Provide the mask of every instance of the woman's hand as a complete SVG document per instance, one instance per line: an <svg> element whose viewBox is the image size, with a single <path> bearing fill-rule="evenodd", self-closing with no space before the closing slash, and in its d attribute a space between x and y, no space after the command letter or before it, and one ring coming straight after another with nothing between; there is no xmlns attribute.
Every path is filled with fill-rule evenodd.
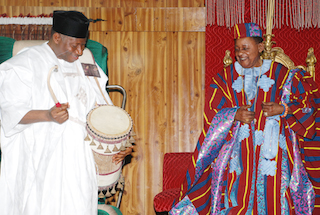
<svg viewBox="0 0 320 215"><path fill-rule="evenodd" d="M123 161L126 156L132 153L133 149L133 146L126 148L126 150L125 151L121 151L121 152L117 154L112 157L112 161L113 163L115 162L117 164L122 161Z"/></svg>
<svg viewBox="0 0 320 215"><path fill-rule="evenodd" d="M284 109L284 107L280 104L273 102L264 102L260 105L262 105L262 109L264 113L263 113L265 117L273 116L277 115L281 115L283 113Z"/></svg>
<svg viewBox="0 0 320 215"><path fill-rule="evenodd" d="M239 121L243 123L250 124L252 120L253 121L255 117L255 113L251 111L248 111L248 108L251 108L252 105L243 105L245 106L241 106L237 111L235 117L235 121Z"/></svg>

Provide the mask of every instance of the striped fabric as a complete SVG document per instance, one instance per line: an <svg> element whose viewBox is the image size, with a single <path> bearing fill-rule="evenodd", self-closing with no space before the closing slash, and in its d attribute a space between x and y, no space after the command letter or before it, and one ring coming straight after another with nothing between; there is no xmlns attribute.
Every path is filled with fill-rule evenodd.
<svg viewBox="0 0 320 215"><path fill-rule="evenodd" d="M234 39L238 39L246 37L263 37L262 32L260 28L257 24L253 23L242 23L240 24L236 24L234 27Z"/></svg>
<svg viewBox="0 0 320 215"><path fill-rule="evenodd" d="M287 125L295 132L300 148L301 157L314 188L316 195L314 214L320 214L320 141L320 110L320 96L317 86L307 72L300 70L293 76L289 107L294 114L281 119L279 123L280 133L285 134L285 146L279 147L276 156L272 161L276 162L276 170L274 176L262 174L259 167L264 160L260 157L262 145L254 145L260 140L254 140L253 129L249 126L250 136L241 140L239 160L240 168L236 171L230 171L230 163L224 172L223 190L219 208L227 214L244 214L248 212L254 214L285 214L296 214L288 183L292 177L292 172L294 164L294 154L292 142ZM176 205L186 195L199 214L210 214L211 208L211 187L212 169L209 164L199 179L194 185L195 173L195 165L199 156L199 152L213 117L222 109L246 105L246 98L243 90L238 93L232 89L232 84L239 76L231 65L213 77L209 88L206 92L204 119L204 128L196 147L183 184L179 195L172 205ZM262 102L280 102L283 86L288 74L288 70L280 64L272 62L270 69L265 75L276 81L266 93L260 87L257 96L255 132L263 132L265 128L266 117L264 117L261 108ZM231 128L226 140L233 138Z"/></svg>

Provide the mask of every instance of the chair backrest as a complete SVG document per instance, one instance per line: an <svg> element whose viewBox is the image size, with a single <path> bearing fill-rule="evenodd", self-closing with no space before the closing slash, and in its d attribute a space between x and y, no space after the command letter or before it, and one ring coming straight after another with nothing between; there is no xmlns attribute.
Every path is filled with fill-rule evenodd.
<svg viewBox="0 0 320 215"><path fill-rule="evenodd" d="M40 45L47 41L44 40L22 40L18 41L15 41L13 47L12 52L12 56L14 56L20 51L25 48L37 45ZM82 63L91 64L95 64L92 52L87 48L85 48L83 52L83 55L79 57L80 62Z"/></svg>
<svg viewBox="0 0 320 215"><path fill-rule="evenodd" d="M163 190L175 188L181 187L180 186L183 181L185 177L185 175L189 165L191 164L191 159L193 152L182 152L178 153L167 153L164 155L163 168Z"/></svg>

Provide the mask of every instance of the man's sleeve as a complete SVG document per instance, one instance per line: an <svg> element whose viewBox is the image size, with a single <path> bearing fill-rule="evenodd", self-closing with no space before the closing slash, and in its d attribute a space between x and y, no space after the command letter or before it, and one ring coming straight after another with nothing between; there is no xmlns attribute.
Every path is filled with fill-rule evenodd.
<svg viewBox="0 0 320 215"><path fill-rule="evenodd" d="M27 71L23 72L19 71L23 68L16 68L10 67L6 65L2 65L0 69L0 96L1 118L1 124L4 130L6 136L10 136L23 130L30 125L23 125L19 123L24 116L31 110L32 106L32 78L31 73Z"/></svg>

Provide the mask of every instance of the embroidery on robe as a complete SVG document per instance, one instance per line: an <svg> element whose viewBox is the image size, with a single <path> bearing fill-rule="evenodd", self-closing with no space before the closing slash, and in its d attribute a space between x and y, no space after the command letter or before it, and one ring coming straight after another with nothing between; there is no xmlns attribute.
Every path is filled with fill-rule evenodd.
<svg viewBox="0 0 320 215"><path fill-rule="evenodd" d="M243 87L243 80L241 76L240 76L233 82L232 87L237 93L240 93Z"/></svg>
<svg viewBox="0 0 320 215"><path fill-rule="evenodd" d="M269 90L275 82L274 80L270 78L265 75L262 75L259 83L259 87L263 89L264 92L268 92Z"/></svg>
<svg viewBox="0 0 320 215"><path fill-rule="evenodd" d="M81 86L77 95L74 97L78 98L83 105L86 106L87 102L87 95L85 91Z"/></svg>
<svg viewBox="0 0 320 215"><path fill-rule="evenodd" d="M279 137L279 146L281 149L286 151L287 150L286 143L286 137L282 134L280 134Z"/></svg>
<svg viewBox="0 0 320 215"><path fill-rule="evenodd" d="M265 127L264 130L264 142L262 146L262 149L264 158L269 159L274 159L278 152L279 131L279 119L280 119L279 115L276 116L268 117L266 121Z"/></svg>
<svg viewBox="0 0 320 215"><path fill-rule="evenodd" d="M255 142L256 146L261 146L264 140L263 133L264 132L260 130L256 130L255 133Z"/></svg>
<svg viewBox="0 0 320 215"><path fill-rule="evenodd" d="M264 159L262 159L261 164L261 174L269 176L274 176L276 172L276 167L277 163L276 161L272 161Z"/></svg>

